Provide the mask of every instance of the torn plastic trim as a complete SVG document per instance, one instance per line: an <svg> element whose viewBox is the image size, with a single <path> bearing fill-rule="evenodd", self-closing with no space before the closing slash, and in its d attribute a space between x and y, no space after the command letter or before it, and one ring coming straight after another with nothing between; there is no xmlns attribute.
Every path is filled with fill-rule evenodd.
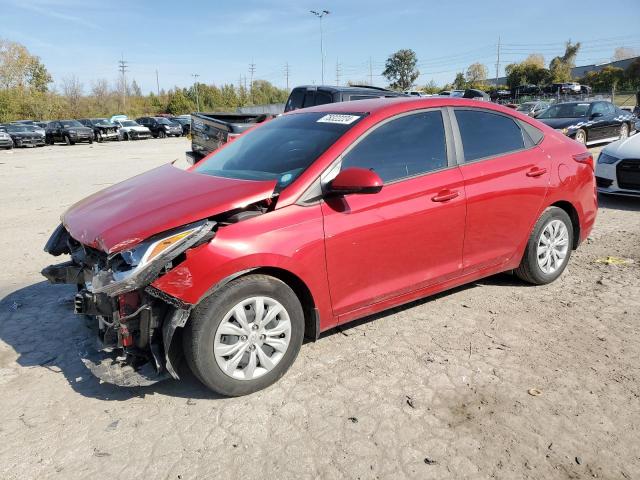
<svg viewBox="0 0 640 480"><path fill-rule="evenodd" d="M70 236L67 230L63 224L59 224L54 231L45 245L44 251L54 256L58 256L70 253L70 249L68 245L68 241Z"/></svg>
<svg viewBox="0 0 640 480"><path fill-rule="evenodd" d="M162 326L162 331L163 343L165 354L165 367L167 372L175 379L179 379L179 376L176 371L170 357L172 339L173 339L176 329L184 327L190 315L190 310L175 309L170 316L165 319Z"/></svg>
<svg viewBox="0 0 640 480"><path fill-rule="evenodd" d="M104 293L110 296L114 296L144 287L151 283L162 271L166 265L188 249L194 246L209 234L217 224L214 220L203 220L159 235L139 244L132 249L115 254L109 257L109 262L113 265L106 269L95 271L91 282L91 292L96 293ZM169 246L155 256L150 257L154 250L160 246L164 240L190 230L194 231ZM113 263L117 256L122 260L120 267L131 268L119 270Z"/></svg>

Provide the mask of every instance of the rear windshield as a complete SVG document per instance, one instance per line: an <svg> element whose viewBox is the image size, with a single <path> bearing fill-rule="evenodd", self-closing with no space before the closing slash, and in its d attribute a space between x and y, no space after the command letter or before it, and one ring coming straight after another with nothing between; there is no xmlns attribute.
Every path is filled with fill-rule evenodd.
<svg viewBox="0 0 640 480"><path fill-rule="evenodd" d="M337 140L363 118L365 114L332 114L324 112L320 113L313 112L287 115L274 119L239 137L230 144L215 153L196 168L195 172L216 176L231 178L255 180L277 180L281 189L292 182Z"/></svg>
<svg viewBox="0 0 640 480"><path fill-rule="evenodd" d="M560 104L551 106L543 113L537 117L538 119L569 118L586 117L590 104L588 103L568 103L564 104Z"/></svg>
<svg viewBox="0 0 640 480"><path fill-rule="evenodd" d="M79 122L75 120L61 120L60 122L63 126L64 128L75 127L83 127L83 125Z"/></svg>
<svg viewBox="0 0 640 480"><path fill-rule="evenodd" d="M167 119L167 118L162 117L160 118L156 118L156 120L158 124L167 125L173 125L175 124Z"/></svg>

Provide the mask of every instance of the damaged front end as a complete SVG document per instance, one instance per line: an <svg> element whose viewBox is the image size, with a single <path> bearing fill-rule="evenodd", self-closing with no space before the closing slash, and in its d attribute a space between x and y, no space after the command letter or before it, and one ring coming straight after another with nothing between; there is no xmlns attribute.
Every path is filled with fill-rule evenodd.
<svg viewBox="0 0 640 480"><path fill-rule="evenodd" d="M69 254L72 260L47 267L41 273L53 284L74 284L78 289L74 303L75 314L91 317L97 340L95 347L88 345L81 353L82 360L92 373L105 382L123 386L140 386L149 385L168 377L179 378L176 369L181 351L174 337L177 329L184 326L193 307L150 286L153 281L182 261L186 251L211 240L215 234L216 221L204 220L154 236L130 248L113 253L107 253L80 243L70 235L62 224L58 227L45 246L45 251L55 256Z"/></svg>

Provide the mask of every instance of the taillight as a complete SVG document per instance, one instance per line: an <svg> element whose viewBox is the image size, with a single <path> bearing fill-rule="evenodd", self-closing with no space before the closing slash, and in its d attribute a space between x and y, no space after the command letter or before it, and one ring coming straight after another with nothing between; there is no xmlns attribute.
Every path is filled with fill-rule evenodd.
<svg viewBox="0 0 640 480"><path fill-rule="evenodd" d="M594 162L592 154L589 152L584 152L577 154L573 155L573 159L577 162L587 164L591 167L592 171L594 168Z"/></svg>

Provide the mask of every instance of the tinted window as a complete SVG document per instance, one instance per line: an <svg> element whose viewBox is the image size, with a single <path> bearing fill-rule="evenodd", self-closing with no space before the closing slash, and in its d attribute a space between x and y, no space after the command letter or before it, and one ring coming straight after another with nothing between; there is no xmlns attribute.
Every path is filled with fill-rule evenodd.
<svg viewBox="0 0 640 480"><path fill-rule="evenodd" d="M351 95L349 98L350 101L361 100L368 99L372 99L379 98L378 96L366 95Z"/></svg>
<svg viewBox="0 0 640 480"><path fill-rule="evenodd" d="M305 93L305 94L302 106L302 108L310 107L314 105L315 92L313 91L309 91Z"/></svg>
<svg viewBox="0 0 640 480"><path fill-rule="evenodd" d="M285 109L287 111L295 110L296 109L301 108L303 102L305 91L302 89L294 89L291 93Z"/></svg>
<svg viewBox="0 0 640 480"><path fill-rule="evenodd" d="M602 115L606 115L608 112L607 104L603 102L599 102L594 104L591 111L591 115L595 114L593 113L598 113Z"/></svg>
<svg viewBox="0 0 640 480"><path fill-rule="evenodd" d="M590 107L590 103L564 103L562 104L557 104L550 107L540 116L537 118L572 118L585 117Z"/></svg>
<svg viewBox="0 0 640 480"><path fill-rule="evenodd" d="M463 145L465 160L470 161L486 157L498 155L524 148L524 142L522 132L517 124L511 119L505 116L482 111L466 110L456 110L455 114L458 124Z"/></svg>
<svg viewBox="0 0 640 480"><path fill-rule="evenodd" d="M316 97L315 104L317 105L321 105L331 103L333 102L332 96L328 93L324 92L318 92L320 91L316 92Z"/></svg>
<svg viewBox="0 0 640 480"><path fill-rule="evenodd" d="M363 115L354 115L349 123L341 122L336 116L344 117L350 115L321 113L299 113L280 117L265 123L241 136L215 153L196 167L195 172L216 176L255 180L277 180L280 189L292 182L339 138L347 131L359 122Z"/></svg>
<svg viewBox="0 0 640 480"><path fill-rule="evenodd" d="M447 163L445 134L442 116L439 111L431 111L409 115L392 120L376 129L368 135L344 157L341 168L360 167L374 170L384 182L388 182L446 167Z"/></svg>

